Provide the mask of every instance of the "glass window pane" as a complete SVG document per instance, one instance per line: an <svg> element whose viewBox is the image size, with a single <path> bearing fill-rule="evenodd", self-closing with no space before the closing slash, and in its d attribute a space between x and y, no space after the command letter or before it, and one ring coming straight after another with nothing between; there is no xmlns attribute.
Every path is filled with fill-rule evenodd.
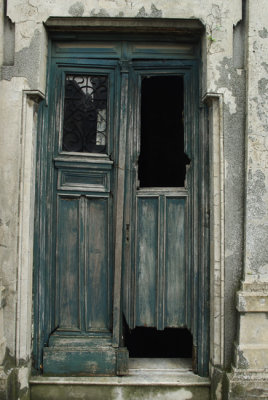
<svg viewBox="0 0 268 400"><path fill-rule="evenodd" d="M107 137L107 92L108 80L106 76L72 75L67 75L65 82L64 117L63 128L63 139L62 148L64 151L77 152L102 153L106 153Z"/></svg>

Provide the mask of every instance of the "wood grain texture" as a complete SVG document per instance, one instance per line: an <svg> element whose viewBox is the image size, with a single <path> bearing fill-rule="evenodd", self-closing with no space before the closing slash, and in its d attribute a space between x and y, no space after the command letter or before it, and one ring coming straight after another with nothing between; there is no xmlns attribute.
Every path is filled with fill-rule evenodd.
<svg viewBox="0 0 268 400"><path fill-rule="evenodd" d="M173 196L168 195L168 190L157 190L162 194L154 195L151 189L150 196L142 195L137 196L136 258L135 315L135 326L155 327L161 330L167 327L177 328L186 326L186 234L185 228L186 197L182 197L173 190Z"/></svg>
<svg viewBox="0 0 268 400"><path fill-rule="evenodd" d="M165 292L164 299L165 305L164 309L165 315L165 326L170 327L178 327L186 325L185 315L186 313L186 303L185 299L186 289L186 269L185 254L186 250L185 229L185 199L177 198L176 197L170 198L166 198L166 230L165 234L166 238L165 250Z"/></svg>
<svg viewBox="0 0 268 400"><path fill-rule="evenodd" d="M58 220L57 243L57 278L59 313L59 328L64 329L80 329L80 316L79 293L80 292L79 277L79 198L74 198L70 197L60 197L58 200Z"/></svg>
<svg viewBox="0 0 268 400"><path fill-rule="evenodd" d="M158 198L151 197L149 198L137 198L137 217L136 250L136 326L145 326L152 327L156 326L157 299L156 294L158 266Z"/></svg>
<svg viewBox="0 0 268 400"><path fill-rule="evenodd" d="M73 349L71 348L64 350L58 348L50 347L44 349L44 374L60 376L61 375L111 375L115 375L116 357L116 351L111 347L96 347L98 348L91 347L84 349Z"/></svg>
<svg viewBox="0 0 268 400"><path fill-rule="evenodd" d="M108 228L109 224L108 211L108 199L92 199L88 198L86 202L85 229L85 288L86 320L86 330L110 330L110 315L111 311L110 306L112 300L108 298L111 294L109 278L109 259L108 255L109 251Z"/></svg>

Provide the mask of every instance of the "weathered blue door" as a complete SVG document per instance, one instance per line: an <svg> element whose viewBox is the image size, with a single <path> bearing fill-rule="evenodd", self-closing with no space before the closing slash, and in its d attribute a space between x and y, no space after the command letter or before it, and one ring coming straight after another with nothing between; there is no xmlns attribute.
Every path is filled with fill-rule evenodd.
<svg viewBox="0 0 268 400"><path fill-rule="evenodd" d="M200 291L201 273L198 256L201 210L200 168L204 163L199 154L201 140L198 134L198 69L194 46L183 47L179 43L138 41L130 39L125 41L115 40L82 40L78 42L56 41L52 47L48 86L48 103L43 105L40 114L40 140L38 152L38 173L35 263L36 320L35 327L35 352L36 366L48 374L78 374L109 375L127 373L127 353L122 328L122 320L126 321L130 329L137 327L170 328L187 328L193 333L194 343L199 352L199 372L205 374L207 367L207 351L205 343L208 327L206 323L207 308L200 319L200 307L208 300Z"/></svg>

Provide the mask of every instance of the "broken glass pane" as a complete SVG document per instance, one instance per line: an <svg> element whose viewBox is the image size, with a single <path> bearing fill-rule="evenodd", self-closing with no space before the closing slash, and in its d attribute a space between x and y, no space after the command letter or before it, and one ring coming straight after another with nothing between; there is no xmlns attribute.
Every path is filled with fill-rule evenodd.
<svg viewBox="0 0 268 400"><path fill-rule="evenodd" d="M141 88L141 140L138 176L141 187L184 187L186 172L186 166L190 161L184 151L184 128L183 117L184 99L183 76L156 75L143 77Z"/></svg>

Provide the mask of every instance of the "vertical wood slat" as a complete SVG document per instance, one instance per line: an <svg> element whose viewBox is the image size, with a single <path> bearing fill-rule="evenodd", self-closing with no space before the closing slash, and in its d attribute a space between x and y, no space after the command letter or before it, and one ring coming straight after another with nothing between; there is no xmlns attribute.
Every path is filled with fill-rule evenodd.
<svg viewBox="0 0 268 400"><path fill-rule="evenodd" d="M165 257L166 249L165 250L166 242L166 195L160 195L158 199L158 205L159 203L158 212L158 257L157 280L156 307L157 321L156 326L158 330L163 330L165 326L165 290L165 273L166 255Z"/></svg>
<svg viewBox="0 0 268 400"><path fill-rule="evenodd" d="M153 198L137 198L137 222L136 273L136 326L156 326L157 298L156 300L157 291L158 259L158 212L159 206L157 197Z"/></svg>
<svg viewBox="0 0 268 400"><path fill-rule="evenodd" d="M85 219L86 223L85 232L85 291L86 317L86 330L103 331L108 331L110 327L109 324L109 317L110 313L109 306L109 295L110 297L108 255L109 251L108 234L108 198L102 198L96 199L92 198L88 198L86 202L86 215Z"/></svg>
<svg viewBox="0 0 268 400"><path fill-rule="evenodd" d="M176 327L185 326L186 322L186 300L185 296L186 276L185 253L185 199L175 198L167 198L166 201L166 254L165 295L165 326Z"/></svg>
<svg viewBox="0 0 268 400"><path fill-rule="evenodd" d="M127 125L128 111L128 80L129 66L127 61L125 62L122 61L121 68L121 87L120 110L120 121L121 121L118 141L119 143L119 147L117 177L117 191L115 212L116 218L115 224L114 269L114 279L113 302L113 347L119 347L120 341L121 323L122 319L121 308L121 297L122 289L121 285L122 279L122 271L123 231L124 209L125 172L126 152Z"/></svg>
<svg viewBox="0 0 268 400"><path fill-rule="evenodd" d="M80 308L79 291L80 287L79 282L79 203L79 197L73 197L58 197L58 227L57 238L58 242L57 253L57 266L58 270L57 279L58 279L59 325L59 329L69 329L80 330Z"/></svg>

